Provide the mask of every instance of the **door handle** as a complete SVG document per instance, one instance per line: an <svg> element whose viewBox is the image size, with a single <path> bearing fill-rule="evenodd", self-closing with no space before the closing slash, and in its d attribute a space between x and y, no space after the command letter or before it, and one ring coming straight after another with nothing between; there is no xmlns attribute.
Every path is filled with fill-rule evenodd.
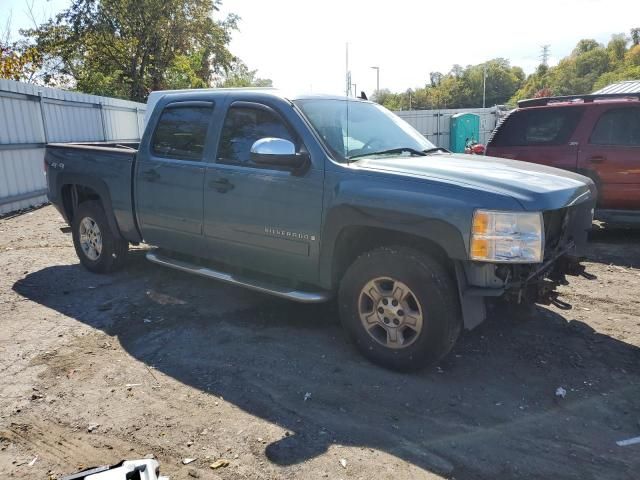
<svg viewBox="0 0 640 480"><path fill-rule="evenodd" d="M151 182L156 180L160 178L162 176L154 169L148 169L150 170L143 171L142 174L143 178Z"/></svg>
<svg viewBox="0 0 640 480"><path fill-rule="evenodd" d="M588 159L590 163L601 163L605 161L607 157L599 155L597 156L593 156Z"/></svg>
<svg viewBox="0 0 640 480"><path fill-rule="evenodd" d="M233 189L234 185L226 178L218 178L209 182L209 187L212 188L221 193L225 193L228 191Z"/></svg>

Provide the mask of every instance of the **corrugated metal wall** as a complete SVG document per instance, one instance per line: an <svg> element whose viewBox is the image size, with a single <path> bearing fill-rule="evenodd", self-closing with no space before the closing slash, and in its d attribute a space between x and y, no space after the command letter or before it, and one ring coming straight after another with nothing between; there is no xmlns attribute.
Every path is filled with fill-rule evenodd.
<svg viewBox="0 0 640 480"><path fill-rule="evenodd" d="M395 111L394 113L401 117L415 128L430 141L435 145L449 149L450 133L450 117L458 113L474 113L480 116L480 135L479 142L486 145L489 136L495 127L498 120L505 112L494 107L493 108L461 109L419 110Z"/></svg>
<svg viewBox="0 0 640 480"><path fill-rule="evenodd" d="M138 141L141 134L146 104L48 88L7 80L0 80L0 214L9 212L46 202L46 186L43 170L44 146L49 142L118 141Z"/></svg>

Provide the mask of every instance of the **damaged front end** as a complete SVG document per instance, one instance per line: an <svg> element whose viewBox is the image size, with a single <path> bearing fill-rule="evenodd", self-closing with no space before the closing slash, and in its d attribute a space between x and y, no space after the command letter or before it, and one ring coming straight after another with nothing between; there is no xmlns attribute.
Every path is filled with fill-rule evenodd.
<svg viewBox="0 0 640 480"><path fill-rule="evenodd" d="M473 328L484 320L486 313L485 299L490 298L517 304L537 303L544 305L552 304L561 309L568 310L572 306L559 297L558 287L569 283L567 276L581 276L588 279L596 279L586 271L581 253L587 241L588 232L591 228L593 211L592 201L581 204L550 211L543 212L544 232L544 260L540 263L499 263L465 262L457 265L456 270L465 326L467 329Z"/></svg>
<svg viewBox="0 0 640 480"><path fill-rule="evenodd" d="M596 277L586 272L585 266L581 263L585 258L568 253L576 249L570 245L564 253L546 262L540 267L536 269L526 268L519 266L506 274L505 290L502 297L505 301L518 304L527 303L538 303L544 305L552 304L561 309L567 310L572 306L559 298L558 286L570 284L566 276L582 276L588 279L595 279ZM496 274L500 276L505 275L498 267Z"/></svg>

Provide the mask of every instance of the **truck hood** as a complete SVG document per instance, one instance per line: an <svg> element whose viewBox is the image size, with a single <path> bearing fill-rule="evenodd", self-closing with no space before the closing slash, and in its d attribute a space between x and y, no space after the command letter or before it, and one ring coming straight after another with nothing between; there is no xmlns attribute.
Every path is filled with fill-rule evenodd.
<svg viewBox="0 0 640 480"><path fill-rule="evenodd" d="M578 174L546 166L514 160L483 156L445 153L439 153L426 156L391 156L363 158L352 164L354 168L426 179L438 182L444 182L510 196L518 201L525 210L537 211L557 209L587 200L595 197L595 186L590 179Z"/></svg>

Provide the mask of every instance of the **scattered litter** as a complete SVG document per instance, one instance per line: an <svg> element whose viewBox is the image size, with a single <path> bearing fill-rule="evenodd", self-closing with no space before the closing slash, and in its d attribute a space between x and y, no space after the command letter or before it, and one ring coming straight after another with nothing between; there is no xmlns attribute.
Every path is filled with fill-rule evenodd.
<svg viewBox="0 0 640 480"><path fill-rule="evenodd" d="M624 440L618 441L615 443L619 446L628 446L636 444L640 444L640 436L632 438L631 438Z"/></svg>
<svg viewBox="0 0 640 480"><path fill-rule="evenodd" d="M100 425L96 423L92 424L91 424L87 427L87 431L89 432L92 432L97 429Z"/></svg>
<svg viewBox="0 0 640 480"><path fill-rule="evenodd" d="M228 466L230 463L228 460L224 459L220 459L210 464L210 468L213 469L217 469L219 468Z"/></svg>
<svg viewBox="0 0 640 480"><path fill-rule="evenodd" d="M566 397L567 393L566 389L565 389L561 386L556 389L555 394L556 397L560 397L564 399Z"/></svg>
<svg viewBox="0 0 640 480"><path fill-rule="evenodd" d="M144 318L143 321L145 323L152 323L152 320L148 318Z"/></svg>
<svg viewBox="0 0 640 480"><path fill-rule="evenodd" d="M140 383L130 383L125 385L126 388L131 389L132 387L141 386L143 385Z"/></svg>
<svg viewBox="0 0 640 480"><path fill-rule="evenodd" d="M197 458L184 458L182 461L182 463L183 465L187 465L197 460Z"/></svg>
<svg viewBox="0 0 640 480"><path fill-rule="evenodd" d="M186 445L188 446L186 447L191 447L194 443L194 442L190 440L191 441L188 441Z"/></svg>
<svg viewBox="0 0 640 480"><path fill-rule="evenodd" d="M311 398L311 394L310 392L306 392L304 395L304 400L305 402L309 399Z"/></svg>
<svg viewBox="0 0 640 480"><path fill-rule="evenodd" d="M439 366L437 367L436 368L437 373L442 374L444 373L444 370L440 367Z"/></svg>
<svg viewBox="0 0 640 480"><path fill-rule="evenodd" d="M347 460L343 458L342 457L339 461L340 465L344 468L348 467L347 466Z"/></svg>
<svg viewBox="0 0 640 480"><path fill-rule="evenodd" d="M29 467L33 466L36 462L38 458L38 456L35 456L28 464Z"/></svg>

